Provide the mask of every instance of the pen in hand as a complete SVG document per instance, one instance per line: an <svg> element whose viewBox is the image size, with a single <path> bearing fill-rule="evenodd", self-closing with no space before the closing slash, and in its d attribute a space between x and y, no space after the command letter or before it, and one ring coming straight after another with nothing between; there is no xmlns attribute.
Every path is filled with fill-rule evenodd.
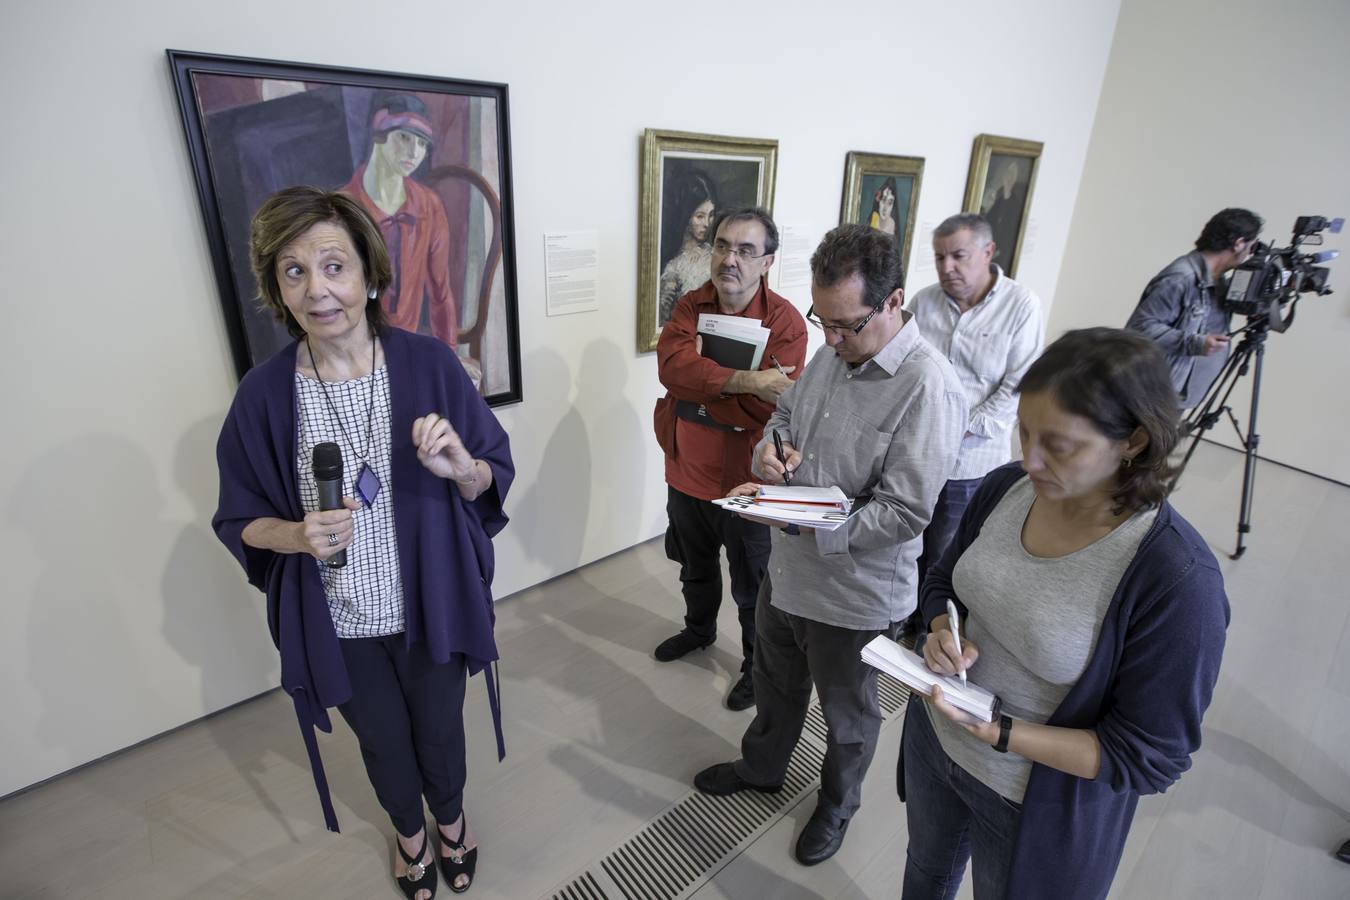
<svg viewBox="0 0 1350 900"><path fill-rule="evenodd" d="M779 431L774 428L772 435L774 442L776 454L784 467L783 479L785 485L790 485L790 474L787 468L787 461L781 437Z"/></svg>
<svg viewBox="0 0 1350 900"><path fill-rule="evenodd" d="M949 620L950 630L954 640L958 657L958 663L961 663L961 658L963 654L960 636L960 628L958 611L953 601L949 598L947 602L947 609ZM962 662L959 673L963 687L967 685L967 676Z"/></svg>
<svg viewBox="0 0 1350 900"><path fill-rule="evenodd" d="M786 378L788 375L777 359L776 356L771 354L769 358L771 362L777 371Z"/></svg>

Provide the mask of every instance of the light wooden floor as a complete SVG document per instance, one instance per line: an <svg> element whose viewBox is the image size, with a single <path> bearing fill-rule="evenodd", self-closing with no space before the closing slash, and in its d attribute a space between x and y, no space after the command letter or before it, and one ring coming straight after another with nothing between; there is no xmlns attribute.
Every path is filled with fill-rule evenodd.
<svg viewBox="0 0 1350 900"><path fill-rule="evenodd" d="M650 650L678 627L680 608L674 567L653 541L501 602L499 625L509 757L496 764L482 679L472 682L466 712L471 735L467 809L483 844L478 882L469 896L531 900L572 875L687 792L693 773L712 762L733 758L750 713L729 713L720 703L739 665L734 615L724 607L722 637L712 650L666 666L653 661ZM1266 464L1260 470L1252 548L1239 563L1222 558L1234 614L1222 676L1194 768L1171 792L1142 802L1112 896L1123 898L1350 898L1350 870L1327 853L1350 833L1350 653L1350 490ZM354 742L341 722L322 745L344 834L325 833L289 702L276 692L0 804L0 898L394 898L400 896L386 875L391 849L388 823L369 789ZM696 894L700 898L857 898L898 896L907 829L893 786L900 726L885 729L859 813L838 856L810 870L791 861L791 844L814 804L808 798ZM1221 554L1231 549L1242 457L1207 445L1197 456L1175 501Z"/></svg>

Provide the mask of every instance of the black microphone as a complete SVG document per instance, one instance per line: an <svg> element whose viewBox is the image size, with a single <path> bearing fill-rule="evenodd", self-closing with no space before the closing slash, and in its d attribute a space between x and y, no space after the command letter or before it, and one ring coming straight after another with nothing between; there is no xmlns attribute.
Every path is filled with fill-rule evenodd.
<svg viewBox="0 0 1350 900"><path fill-rule="evenodd" d="M344 508L342 501L343 465L340 447L334 442L317 443L313 449L312 466L313 476L319 499L319 510L324 511ZM345 566L347 560L345 547L322 563L327 566L336 568Z"/></svg>

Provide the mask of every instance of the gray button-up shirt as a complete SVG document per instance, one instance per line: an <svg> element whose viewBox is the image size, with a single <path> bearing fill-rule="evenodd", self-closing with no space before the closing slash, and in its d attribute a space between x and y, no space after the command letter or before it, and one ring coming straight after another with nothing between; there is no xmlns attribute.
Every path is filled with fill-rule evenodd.
<svg viewBox="0 0 1350 900"><path fill-rule="evenodd" d="M769 568L773 605L785 612L836 626L858 630L880 630L904 618L915 608L917 591L916 561L922 549L921 533L929 521L939 493L952 471L967 423L967 408L961 382L949 362L923 339L913 318L870 361L851 368L828 347L819 349L796 382L782 395L756 452L756 460L776 429L803 454L792 484L803 486L839 486L850 498L870 494L873 499L833 533L805 530L797 537L775 529Z"/></svg>

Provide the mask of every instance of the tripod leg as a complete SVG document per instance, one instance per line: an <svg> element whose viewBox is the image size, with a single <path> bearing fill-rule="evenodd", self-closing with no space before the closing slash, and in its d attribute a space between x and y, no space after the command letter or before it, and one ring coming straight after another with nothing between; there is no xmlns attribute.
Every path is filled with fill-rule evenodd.
<svg viewBox="0 0 1350 900"><path fill-rule="evenodd" d="M1255 353L1255 368L1252 386L1252 394L1248 422L1248 430L1244 440L1245 460L1239 519L1237 527L1237 544L1232 559L1239 559L1245 551L1245 537L1251 530L1251 514L1254 490L1254 481L1260 436L1257 432L1257 419L1264 350L1264 342L1256 344Z"/></svg>
<svg viewBox="0 0 1350 900"><path fill-rule="evenodd" d="M1244 340L1230 357L1200 403L1181 419L1181 438L1190 440L1190 444L1182 460L1172 475L1171 486L1174 490L1204 435L1221 417L1226 410L1231 415L1228 399L1246 369L1252 346L1250 341ZM1243 437L1241 429L1234 425L1239 439Z"/></svg>

